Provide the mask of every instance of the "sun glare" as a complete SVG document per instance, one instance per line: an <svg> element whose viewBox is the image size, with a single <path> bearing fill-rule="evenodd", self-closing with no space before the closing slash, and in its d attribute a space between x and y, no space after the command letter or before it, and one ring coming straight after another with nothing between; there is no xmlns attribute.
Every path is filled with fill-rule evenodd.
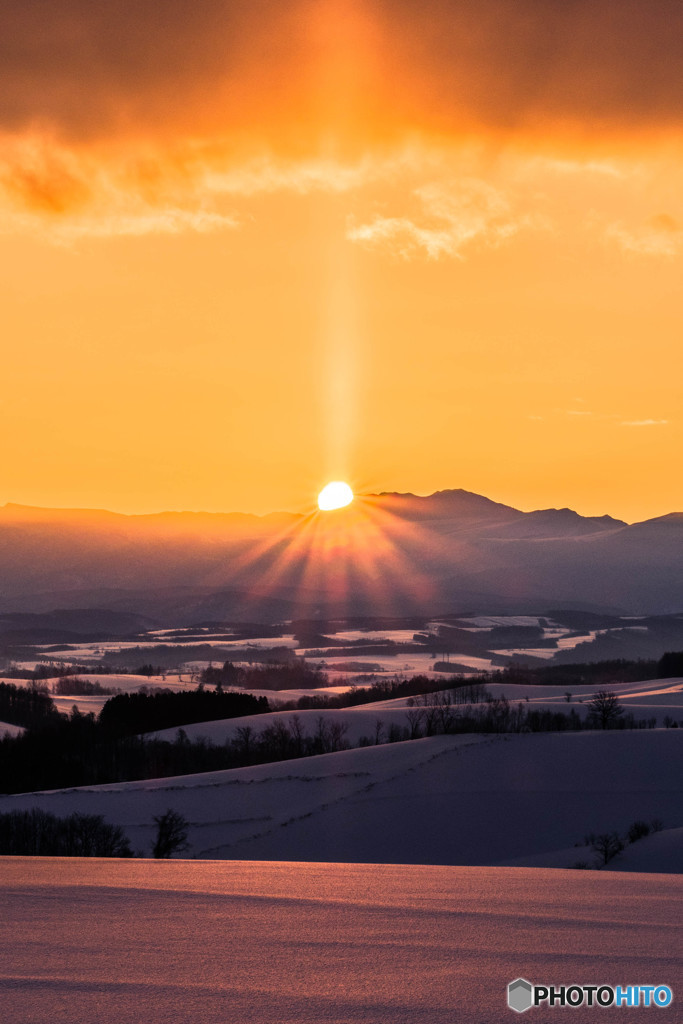
<svg viewBox="0 0 683 1024"><path fill-rule="evenodd" d="M327 484L318 495L318 506L321 511L329 511L341 508L347 506L353 501L354 495L352 490L348 484L342 481L334 481Z"/></svg>

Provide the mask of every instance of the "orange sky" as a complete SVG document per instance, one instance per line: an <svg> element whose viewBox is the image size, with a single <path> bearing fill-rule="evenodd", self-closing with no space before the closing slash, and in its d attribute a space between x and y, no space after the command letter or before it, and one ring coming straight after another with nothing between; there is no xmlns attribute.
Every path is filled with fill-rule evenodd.
<svg viewBox="0 0 683 1024"><path fill-rule="evenodd" d="M313 0L289 3L168 0L164 2L0 0L0 245L4 351L0 425L5 453L0 501L135 511L308 509L326 479L345 478L361 491L466 488L524 509L559 506L634 520L683 509L680 477L683 199L681 35L683 10L675 0L425 0Z"/></svg>

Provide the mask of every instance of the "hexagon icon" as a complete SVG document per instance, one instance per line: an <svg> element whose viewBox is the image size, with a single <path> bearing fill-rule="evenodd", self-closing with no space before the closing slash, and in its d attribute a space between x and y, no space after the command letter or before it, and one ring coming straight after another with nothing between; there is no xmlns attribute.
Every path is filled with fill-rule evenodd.
<svg viewBox="0 0 683 1024"><path fill-rule="evenodd" d="M508 1006L513 1010L520 1013L529 1009L533 1003L533 987L525 978L519 978L508 984Z"/></svg>

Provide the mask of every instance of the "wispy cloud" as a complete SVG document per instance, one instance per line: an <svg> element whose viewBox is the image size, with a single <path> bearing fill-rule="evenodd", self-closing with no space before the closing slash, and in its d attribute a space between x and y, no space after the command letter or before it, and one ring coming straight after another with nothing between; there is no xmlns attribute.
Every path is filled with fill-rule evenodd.
<svg viewBox="0 0 683 1024"><path fill-rule="evenodd" d="M554 157L539 156L530 158L526 162L526 172L544 173L549 172L561 176L592 176L616 179L623 179L626 175L624 168L613 161L594 159L562 159Z"/></svg>
<svg viewBox="0 0 683 1024"><path fill-rule="evenodd" d="M526 229L542 230L551 244L560 239L586 243L560 178L571 173L577 182L570 195L582 194L596 176L608 183L610 214L621 215L633 202L632 175L636 175L639 195L645 171L626 161L618 165L544 158L510 152L493 161L474 147L446 148L415 138L395 147L363 151L353 157L332 156L327 148L315 155L284 156L268 150L236 152L230 138L205 138L88 144L63 138L44 128L22 133L0 133L0 232L28 232L61 244L74 239L235 230L253 214L250 201L275 194L347 196L346 238L354 244L381 249L405 259L463 259L471 249L496 248ZM597 214L589 225L591 238L599 237L631 255L671 257L683 252L683 230L672 213L660 213L636 225ZM653 193L658 180L653 168Z"/></svg>
<svg viewBox="0 0 683 1024"><path fill-rule="evenodd" d="M621 222L610 224L606 230L606 237L611 241L615 242L627 253L640 256L673 257L679 255L683 248L683 231L677 221L668 214L658 214L650 219L645 225L634 228L627 228Z"/></svg>
<svg viewBox="0 0 683 1024"><path fill-rule="evenodd" d="M475 241L492 246L498 245L515 234L529 222L529 218L515 214L503 193L484 181L476 179L467 179L456 182L446 183L429 183L414 190L413 194L418 203L418 212L411 216L379 216L365 223L350 225L347 234L349 240L369 246L386 246L401 257L410 258L421 253L432 259L443 257L463 258L463 249Z"/></svg>
<svg viewBox="0 0 683 1024"><path fill-rule="evenodd" d="M337 194L349 192L382 179L389 179L418 165L419 157L406 149L389 158L374 159L367 156L355 162L347 163L327 158L310 159L295 161L264 157L250 161L241 166L224 169L208 167L201 175L204 187L216 195L237 195L247 197L264 193L287 192L302 194L321 192Z"/></svg>
<svg viewBox="0 0 683 1024"><path fill-rule="evenodd" d="M35 135L23 138L4 139L0 161L0 232L22 231L40 234L60 244L84 237L140 236L154 233L175 234L186 231L206 232L234 228L238 222L234 215L213 207L199 191L196 183L186 180L178 181L177 175L157 175L155 187L139 182L133 187L125 161L104 161L93 152L72 150L46 135Z"/></svg>
<svg viewBox="0 0 683 1024"><path fill-rule="evenodd" d="M669 420L665 419L645 419L639 420L621 421L620 426L633 427L665 426L669 424Z"/></svg>
<svg viewBox="0 0 683 1024"><path fill-rule="evenodd" d="M154 148L102 150L66 146L49 133L35 133L25 136L0 136L0 231L35 231L57 242L86 236L103 237L188 231L205 232L236 228L240 220L230 206L260 195L282 193L301 195L323 193L334 195L350 193L380 182L392 183L406 175L424 174L438 157L406 146L377 158L368 154L352 162L323 157L293 160L267 155L240 161L225 143L190 143L170 149Z"/></svg>

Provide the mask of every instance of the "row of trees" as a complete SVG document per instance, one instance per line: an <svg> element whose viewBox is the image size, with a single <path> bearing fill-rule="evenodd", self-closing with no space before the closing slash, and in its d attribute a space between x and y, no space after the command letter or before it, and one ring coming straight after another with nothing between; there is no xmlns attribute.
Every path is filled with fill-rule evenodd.
<svg viewBox="0 0 683 1024"><path fill-rule="evenodd" d="M259 732L250 724L236 728L234 738L219 746L204 739L190 740L181 728L172 742L140 735L140 719L97 721L93 715L82 715L74 708L69 719L62 716L40 729L31 729L20 736L0 738L0 775L4 792L19 792L199 773L332 752L350 747L347 723L320 715L311 734L306 733L296 713L287 721L280 717ZM588 704L589 715L583 720L573 706L569 712L535 708L533 704L488 697L476 704L459 704L450 690L415 697L405 712L404 725L394 720L387 724L378 716L369 735L360 738L359 745L410 740L441 734L561 731L597 728L653 728L657 720L636 721L609 691L599 694ZM226 697L250 698L244 694L218 694L206 693L220 707ZM222 709L216 717L226 717Z"/></svg>
<svg viewBox="0 0 683 1024"><path fill-rule="evenodd" d="M201 672L200 682L205 685L211 685L219 689L236 686L247 689L266 689L275 690L304 688L308 689L321 688L329 685L329 677L319 668L310 666L303 660L290 658L287 662L251 667L241 666L228 661L221 666L209 666Z"/></svg>
<svg viewBox="0 0 683 1024"><path fill-rule="evenodd" d="M34 728L58 719L58 713L49 695L38 686L20 687L11 683L0 683L0 721L21 726L27 728Z"/></svg>
<svg viewBox="0 0 683 1024"><path fill-rule="evenodd" d="M655 818L648 822L641 820L634 821L624 835L616 831L597 834L591 833L584 838L584 845L589 847L596 856L595 867L604 867L624 850L628 844L634 843L654 832L662 831L663 824L660 819ZM573 866L577 868L587 868L591 866L585 861L578 861Z"/></svg>
<svg viewBox="0 0 683 1024"><path fill-rule="evenodd" d="M120 826L107 823L103 816L75 813L63 818L38 808L0 813L0 855L126 858L134 856L129 841ZM179 812L170 809L153 819L157 830L152 845L152 855L158 859L165 859L188 848L189 824Z"/></svg>
<svg viewBox="0 0 683 1024"><path fill-rule="evenodd" d="M657 678L673 678L683 676L683 651L677 652L668 652L663 655L658 664Z"/></svg>
<svg viewBox="0 0 683 1024"><path fill-rule="evenodd" d="M35 808L27 811L16 811L0 814L0 854L28 856L105 857L129 857L133 855L128 840L119 826L108 824L102 816L74 813L65 818L61 818L40 809Z"/></svg>
<svg viewBox="0 0 683 1024"><path fill-rule="evenodd" d="M91 715L83 715L74 710L69 719L62 718L55 726L41 730L32 730L15 737L6 735L0 739L0 784L4 793L17 793L193 774L326 753L349 748L347 724L339 722L328 722L321 716L311 734L305 733L299 721L287 726L280 720L258 732L250 725L238 728L234 739L222 744L215 744L203 738L191 741L181 728L173 741L120 733L104 726Z"/></svg>
<svg viewBox="0 0 683 1024"><path fill-rule="evenodd" d="M588 715L583 720L573 707L569 712L537 709L532 704L508 701L505 697L495 698L487 696L479 703L460 706L448 690L423 695L410 701L406 716L410 739L439 734L466 732L508 732L577 731L596 728L639 728L654 727L656 719L636 721L632 714L626 714L616 695L605 691L597 694L588 704Z"/></svg>
<svg viewBox="0 0 683 1024"><path fill-rule="evenodd" d="M281 709L292 710L339 709L403 697L415 697L438 692L448 692L452 698L451 703L468 703L483 701L488 693L485 679L481 677L452 676L447 679L431 679L424 675L416 675L406 680L397 677L376 680L368 687L352 687L348 692L337 694L321 694L302 697L288 705L280 705ZM495 681L500 681L497 673Z"/></svg>
<svg viewBox="0 0 683 1024"><path fill-rule="evenodd" d="M90 696L113 695L120 692L120 688L110 687L104 686L98 682L76 676L61 676L56 681L51 684L51 693L57 696Z"/></svg>
<svg viewBox="0 0 683 1024"><path fill-rule="evenodd" d="M270 708L266 697L256 697L249 693L197 690L120 693L106 702L99 716L100 725L117 733L128 735L157 731L198 722L212 721L268 712Z"/></svg>

